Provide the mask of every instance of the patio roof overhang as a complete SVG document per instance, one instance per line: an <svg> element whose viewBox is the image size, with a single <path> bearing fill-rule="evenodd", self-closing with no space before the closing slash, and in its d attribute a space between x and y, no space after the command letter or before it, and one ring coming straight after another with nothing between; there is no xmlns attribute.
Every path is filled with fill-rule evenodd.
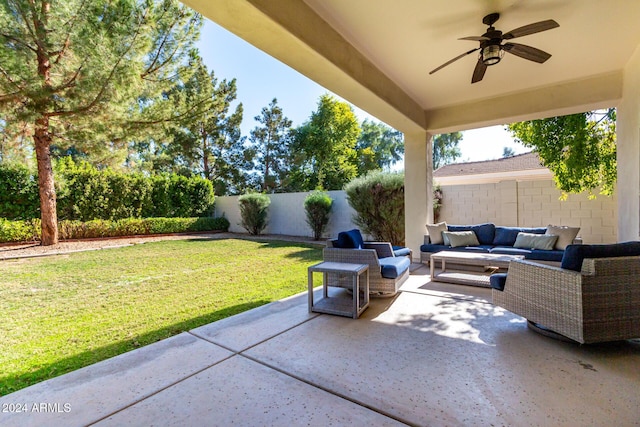
<svg viewBox="0 0 640 427"><path fill-rule="evenodd" d="M188 5L245 40L383 121L405 133L407 155L405 161L407 202L407 236L424 230L424 221L431 219L431 197L430 135L617 106L618 110L619 166L627 180L619 183L619 191L630 194L629 198L619 198L621 239L637 239L640 232L639 198L640 188L640 76L640 1L552 0L541 1L511 0L442 2L437 0L407 0L400 2L388 0L182 0ZM533 46L553 54L549 61L541 65L508 54L498 65L488 68L484 81L470 84L476 57L471 54L432 75L427 72L477 45L458 38L483 34L486 29L481 18L494 11L502 15L494 27L505 32L533 22L554 19L560 24L559 28L519 38L516 42ZM420 245L417 239L408 245Z"/></svg>

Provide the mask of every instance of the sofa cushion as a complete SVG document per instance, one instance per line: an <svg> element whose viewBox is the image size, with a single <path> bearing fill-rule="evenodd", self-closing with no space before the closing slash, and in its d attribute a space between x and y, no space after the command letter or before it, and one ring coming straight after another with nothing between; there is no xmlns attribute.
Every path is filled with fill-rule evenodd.
<svg viewBox="0 0 640 427"><path fill-rule="evenodd" d="M491 288L501 291L504 291L505 286L507 277L507 273L495 273L490 276L490 284Z"/></svg>
<svg viewBox="0 0 640 427"><path fill-rule="evenodd" d="M640 255L640 240L613 244L587 245L570 245L565 249L561 264L561 268L580 272L584 258L607 258L629 256L636 256Z"/></svg>
<svg viewBox="0 0 640 427"><path fill-rule="evenodd" d="M442 251L461 251L468 252L489 253L493 246L488 245L484 245L464 247L459 247L453 248L450 246L442 245L425 244L420 246L420 251L426 253L434 253Z"/></svg>
<svg viewBox="0 0 640 427"><path fill-rule="evenodd" d="M392 246L392 251L393 249L394 256L398 257L403 256L409 256L411 252L409 248L398 246Z"/></svg>
<svg viewBox="0 0 640 427"><path fill-rule="evenodd" d="M342 248L349 248L362 249L364 242L361 234L358 229L355 229L344 232L340 232L338 235L338 238L334 244L335 247Z"/></svg>
<svg viewBox="0 0 640 427"><path fill-rule="evenodd" d="M382 277L390 279L394 279L399 277L406 272L410 265L410 260L406 257L387 257L379 259L381 267L381 273Z"/></svg>
<svg viewBox="0 0 640 427"><path fill-rule="evenodd" d="M542 261L547 261L560 263L565 252L561 250L543 250L533 249L529 254L525 255L525 260Z"/></svg>
<svg viewBox="0 0 640 427"><path fill-rule="evenodd" d="M480 245L491 245L494 239L496 226L492 223L483 223L485 224L469 225L448 225L447 227L450 232L470 231L474 231L478 240Z"/></svg>
<svg viewBox="0 0 640 427"><path fill-rule="evenodd" d="M554 246L558 239L557 235L536 234L532 233L526 233L520 232L517 236L516 240L513 246L516 248L525 248L532 249L549 250L553 250Z"/></svg>
<svg viewBox="0 0 640 427"><path fill-rule="evenodd" d="M572 244L578 233L581 227L554 226L549 225L545 234L558 236L558 240L555 244L554 249L559 250L564 250L568 245Z"/></svg>
<svg viewBox="0 0 640 427"><path fill-rule="evenodd" d="M476 236L475 232L470 230L471 231L464 231L454 232L446 231L448 232L443 232L443 236L446 236L449 242L451 247L456 247L477 246L480 244Z"/></svg>
<svg viewBox="0 0 640 427"><path fill-rule="evenodd" d="M447 231L447 226L446 222L441 222L437 224L427 224L426 226L429 237L431 243L436 244L443 244L442 232Z"/></svg>
<svg viewBox="0 0 640 427"><path fill-rule="evenodd" d="M545 234L547 228L538 227L538 228L509 227L508 227L499 226L495 228L495 237L491 243L496 246L513 246L517 238L518 233L522 232L526 233L537 234Z"/></svg>

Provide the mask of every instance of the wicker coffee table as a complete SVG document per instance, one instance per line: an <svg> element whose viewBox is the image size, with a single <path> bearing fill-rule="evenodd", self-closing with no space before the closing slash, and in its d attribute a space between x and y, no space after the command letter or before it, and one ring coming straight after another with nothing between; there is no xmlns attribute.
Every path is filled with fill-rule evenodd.
<svg viewBox="0 0 640 427"><path fill-rule="evenodd" d="M511 255L480 253L475 253L448 251L441 251L431 255L430 260L430 275L432 281L436 281L486 287L490 287L489 278L492 273L502 270L503 271L507 270L511 261L524 259L523 255ZM473 266L482 267L484 271L465 271L455 270L455 265L460 266ZM440 272L436 272L435 265L438 261L441 266Z"/></svg>

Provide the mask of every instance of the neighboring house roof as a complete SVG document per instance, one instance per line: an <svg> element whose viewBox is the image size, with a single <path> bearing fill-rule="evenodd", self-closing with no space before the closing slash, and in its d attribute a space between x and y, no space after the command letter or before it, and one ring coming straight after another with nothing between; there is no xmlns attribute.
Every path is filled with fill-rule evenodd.
<svg viewBox="0 0 640 427"><path fill-rule="evenodd" d="M495 160L482 161L463 163L445 165L434 171L433 176L436 181L441 184L460 184L468 182L496 182L508 179L549 179L551 175L550 171L541 164L538 154L534 152L530 152L522 154Z"/></svg>

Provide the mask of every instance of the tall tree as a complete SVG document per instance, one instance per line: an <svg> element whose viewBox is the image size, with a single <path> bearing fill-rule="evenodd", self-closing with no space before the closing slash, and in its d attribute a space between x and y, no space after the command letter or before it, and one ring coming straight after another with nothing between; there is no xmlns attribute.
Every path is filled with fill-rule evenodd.
<svg viewBox="0 0 640 427"><path fill-rule="evenodd" d="M212 181L216 194L239 193L247 184L246 171L252 168L253 151L245 147L245 138L241 136L240 126L243 118L243 106L239 103L232 113L231 106L237 96L236 79L218 81L213 71L209 72L199 56L194 56L191 61L191 67L194 72L186 82L178 86L170 95L178 109L184 109L188 106L200 103L199 107L193 110L193 114L186 115L173 132L173 141L167 144L156 144L158 150L156 155L165 159L164 164L160 163L163 169L167 167L167 160L172 164L172 171L179 172L192 171Z"/></svg>
<svg viewBox="0 0 640 427"><path fill-rule="evenodd" d="M356 176L358 171L356 145L358 137L361 131L356 117L350 105L328 94L320 96L317 110L312 113L310 119L296 130L292 147L293 162L291 177L291 189L303 191L315 189L335 190L340 189L348 182Z"/></svg>
<svg viewBox="0 0 640 427"><path fill-rule="evenodd" d="M358 153L358 175L361 176L372 170L389 168L396 162L401 159L404 149L404 142L402 133L380 122L376 122L365 119L361 125L362 131L358 139L356 148Z"/></svg>
<svg viewBox="0 0 640 427"><path fill-rule="evenodd" d="M262 125L254 128L251 132L250 140L256 153L257 168L261 171L262 179L261 189L266 192L272 192L279 188L288 170L286 161L289 154L289 146L292 133L291 127L292 123L283 113L282 109L277 104L277 100L275 97L269 105L261 110L261 115L253 118Z"/></svg>
<svg viewBox="0 0 640 427"><path fill-rule="evenodd" d="M461 156L461 152L458 146L459 142L462 140L463 136L461 132L456 132L452 133L435 135L433 139L433 170L437 169L442 166L453 163Z"/></svg>
<svg viewBox="0 0 640 427"><path fill-rule="evenodd" d="M53 143L72 145L86 141L101 144L108 142L121 143L132 133L165 122L180 113L166 109L166 105L159 101L178 75L186 53L192 46L199 33L201 18L176 0L64 0L5 0L0 7L0 110L4 116L29 125L37 161L43 245L55 244L58 239L55 189L50 149Z"/></svg>
<svg viewBox="0 0 640 427"><path fill-rule="evenodd" d="M616 117L615 109L610 109L511 124L507 128L524 146L532 148L538 153L543 164L552 171L556 185L565 194L587 191L593 197L592 191L600 187L600 194L612 195L617 177L615 121Z"/></svg>

